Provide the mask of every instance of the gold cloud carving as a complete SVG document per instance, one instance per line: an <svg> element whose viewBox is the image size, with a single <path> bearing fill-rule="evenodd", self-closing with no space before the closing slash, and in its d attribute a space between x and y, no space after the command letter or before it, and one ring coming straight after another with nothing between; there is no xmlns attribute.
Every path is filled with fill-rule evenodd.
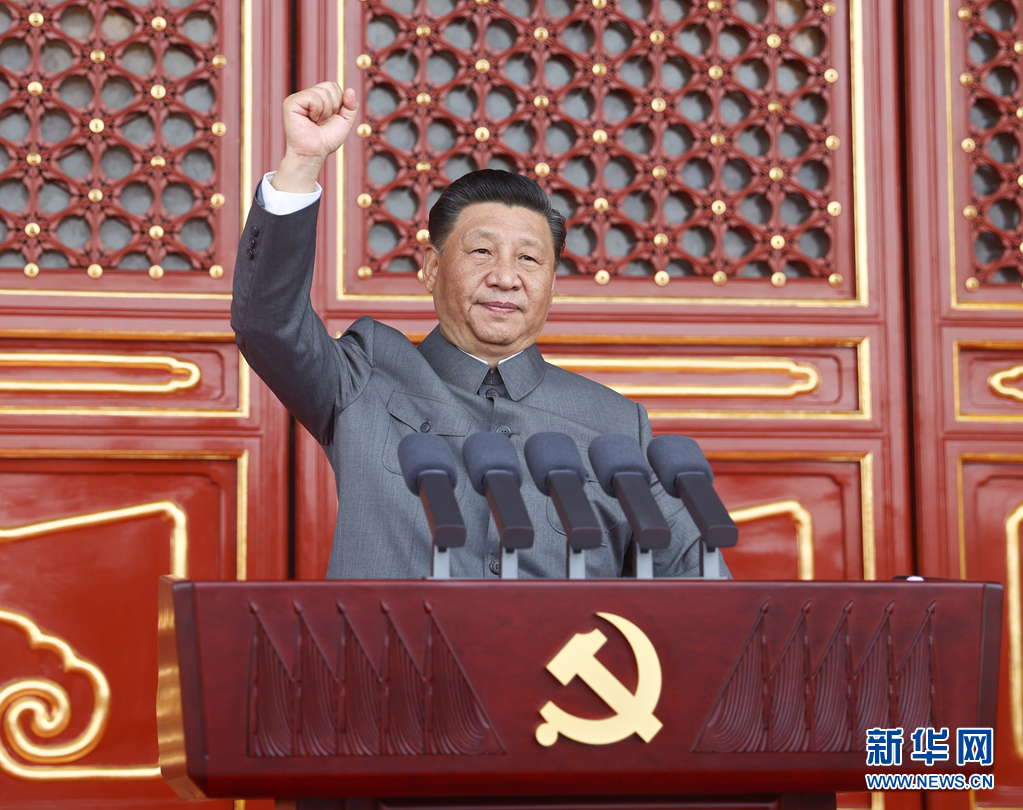
<svg viewBox="0 0 1023 810"><path fill-rule="evenodd" d="M1023 402L1023 389L1012 387L1005 383L1022 379L1023 377L1023 363L998 372L992 373L988 378L988 384L991 390L997 395L1014 400L1018 402Z"/></svg>
<svg viewBox="0 0 1023 810"><path fill-rule="evenodd" d="M14 777L34 781L160 779L159 765L68 767L64 764L81 759L97 747L108 724L110 708L110 687L105 675L96 665L79 656L69 643L59 637L44 632L27 615L0 607L0 621L22 630L28 638L30 648L47 650L59 655L65 673L83 675L91 685L94 697L94 710L85 729L71 741L52 746L40 745L26 737L23 721L29 721L32 732L40 738L54 738L67 728L71 714L69 697L62 686L47 678L25 678L13 680L0 687L0 770ZM187 575L187 516L178 504L164 500L0 529L0 544L12 543L65 530L110 524L132 519L157 515L170 521L172 573L180 578Z"/></svg>
<svg viewBox="0 0 1023 810"><path fill-rule="evenodd" d="M1023 628L1021 628L1021 589L1020 544L1023 540L1020 533L1021 524L1023 524L1023 502L1005 518L1006 563L1007 579L1007 607L1010 648L1010 661L1011 720L1014 747L1017 758L1023 759Z"/></svg>
<svg viewBox="0 0 1023 810"><path fill-rule="evenodd" d="M166 371L170 377L165 383L152 383L101 381L17 380L0 378L0 391L41 393L46 392L91 393L167 394L194 388L200 383L201 371L196 364L169 356L113 354L60 353L55 352L0 352L0 367L91 368L112 369L154 369Z"/></svg>
<svg viewBox="0 0 1023 810"><path fill-rule="evenodd" d="M788 515L795 525L797 546L797 570L799 580L814 580L814 570L813 524L811 513L797 500L790 499L734 510L729 512L734 522L740 524L778 515Z"/></svg>

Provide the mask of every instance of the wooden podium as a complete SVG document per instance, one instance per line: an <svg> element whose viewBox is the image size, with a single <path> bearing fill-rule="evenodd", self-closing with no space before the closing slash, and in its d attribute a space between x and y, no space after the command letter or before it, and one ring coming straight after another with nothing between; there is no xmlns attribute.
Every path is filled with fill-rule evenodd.
<svg viewBox="0 0 1023 810"><path fill-rule="evenodd" d="M164 578L160 587L160 667L158 705L161 768L165 778L181 797L309 799L309 807L513 807L618 808L629 807L834 808L836 791L863 791L865 772L973 772L955 764L955 729L995 726L1002 604L1002 586L967 582L751 582L674 580L506 581L384 581L245 583L193 582ZM865 731L874 728L906 728L902 768L866 767ZM951 730L951 761L928 766L910 759L912 729L929 726Z"/></svg>

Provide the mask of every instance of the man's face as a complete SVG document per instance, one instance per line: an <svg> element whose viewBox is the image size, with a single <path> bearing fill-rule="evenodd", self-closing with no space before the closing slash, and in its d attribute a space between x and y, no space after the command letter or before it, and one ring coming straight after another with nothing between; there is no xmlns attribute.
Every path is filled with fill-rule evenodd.
<svg viewBox="0 0 1023 810"><path fill-rule="evenodd" d="M433 297L442 335L450 342L464 351L492 364L533 345L544 324L552 301L555 282L555 254L549 226L544 217L527 209L496 203L484 203L467 206L459 216L441 255L433 245L426 245L424 261L424 284Z"/></svg>

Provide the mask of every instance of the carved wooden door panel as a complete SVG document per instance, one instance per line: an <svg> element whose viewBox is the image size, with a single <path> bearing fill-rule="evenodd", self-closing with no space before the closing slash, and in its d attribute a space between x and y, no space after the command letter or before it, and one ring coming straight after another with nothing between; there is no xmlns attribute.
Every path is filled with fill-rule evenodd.
<svg viewBox="0 0 1023 810"><path fill-rule="evenodd" d="M269 4L213 0L124 4L94 0L54 3L1 1L0 6L0 796L0 805L183 806L159 776L155 713L157 576L168 573L203 579L281 578L287 574L287 417L239 357L229 325L230 284L239 228L252 190L251 165L280 146L253 124L283 99L287 76L253 57L253 49L281 53L288 31Z"/></svg>

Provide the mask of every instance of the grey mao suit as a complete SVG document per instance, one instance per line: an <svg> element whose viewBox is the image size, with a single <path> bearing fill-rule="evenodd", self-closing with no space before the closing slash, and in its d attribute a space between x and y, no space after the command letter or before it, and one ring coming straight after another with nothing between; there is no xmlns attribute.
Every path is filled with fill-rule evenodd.
<svg viewBox="0 0 1023 810"><path fill-rule="evenodd" d="M645 409L599 384L546 363L535 345L499 365L499 380L487 382L490 366L463 353L434 330L417 349L401 332L366 317L358 319L338 340L331 337L310 304L318 203L285 217L268 214L256 199L246 224L235 269L232 323L240 349L254 370L321 444L336 474L339 508L327 578L416 578L430 575L431 541L421 502L406 487L396 458L399 439L413 431L432 432L448 441L460 467L463 439L478 431L498 431L509 436L520 456L527 437L543 430L567 433L576 441L585 464L589 442L600 433L616 432L634 436L644 448L653 435ZM499 540L486 500L474 492L463 471L455 491L469 532L465 548L452 551L453 577L496 577ZM525 478L521 491L537 533L534 548L519 554L520 577L565 577L566 538L552 503L535 488L522 461ZM617 501L603 494L591 473L586 489L605 530L602 548L587 553L587 576L620 577L631 532ZM654 553L656 576L697 576L699 557L698 533L685 508L657 485L654 492L673 529L672 547Z"/></svg>

